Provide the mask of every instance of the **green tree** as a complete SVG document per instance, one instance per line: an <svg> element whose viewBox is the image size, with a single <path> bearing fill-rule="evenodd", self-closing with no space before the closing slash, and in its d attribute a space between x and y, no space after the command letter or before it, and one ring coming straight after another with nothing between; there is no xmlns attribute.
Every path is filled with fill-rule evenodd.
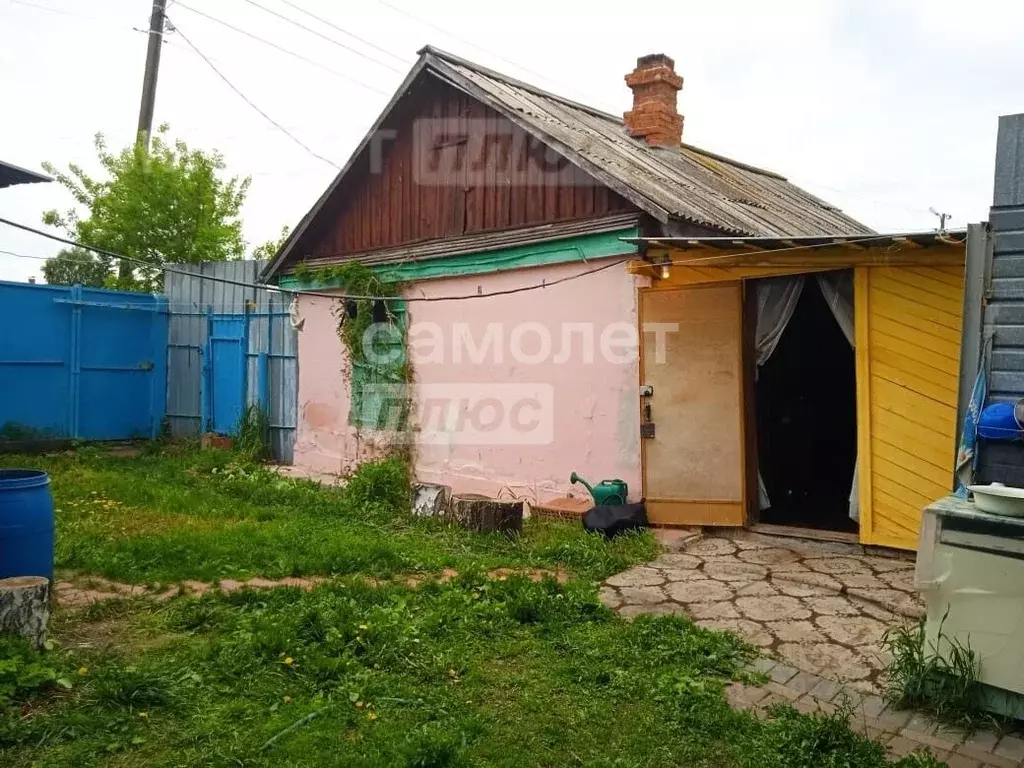
<svg viewBox="0 0 1024 768"><path fill-rule="evenodd" d="M66 251L48 262L43 274L50 280L49 267L57 283L88 276L91 285L102 272L102 284L120 289L158 291L163 287L161 265L168 263L194 263L242 258L245 251L240 214L251 178L223 177L225 165L220 153L191 149L182 141L168 138L169 126L162 124L154 134L148 151L141 141L116 153L109 151L102 134L97 134L94 141L99 163L108 178L95 179L77 165L69 164L67 174L48 162L43 167L71 193L77 205L62 214L55 209L43 213L43 223L63 229L69 237L83 244L129 256L153 266L142 266L121 259L119 265L95 256L92 266L70 261Z"/></svg>
<svg viewBox="0 0 1024 768"><path fill-rule="evenodd" d="M107 287L117 280L110 259L99 256L82 248L73 247L63 249L54 257L47 260L42 269L43 275L47 283L68 285L79 284L94 287Z"/></svg>
<svg viewBox="0 0 1024 768"><path fill-rule="evenodd" d="M290 227L286 225L282 227L279 237L276 239L269 240L253 249L251 258L255 260L273 260L288 238L290 231Z"/></svg>

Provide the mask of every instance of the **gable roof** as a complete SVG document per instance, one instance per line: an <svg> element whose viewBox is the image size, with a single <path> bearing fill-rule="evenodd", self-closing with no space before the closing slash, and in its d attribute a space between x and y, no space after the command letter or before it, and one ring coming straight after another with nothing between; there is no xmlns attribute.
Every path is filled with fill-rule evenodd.
<svg viewBox="0 0 1024 768"><path fill-rule="evenodd" d="M550 93L428 45L419 52L421 56L355 152L311 210L302 219L263 274L264 278L271 276L290 258L292 251L401 98L422 74L430 75L475 98L554 149L577 166L662 223L685 222L731 234L758 237L865 234L873 231L828 203L787 181L784 177L686 144L676 148L652 146L628 135L622 118Z"/></svg>
<svg viewBox="0 0 1024 768"><path fill-rule="evenodd" d="M21 184L53 181L54 180L50 177L0 160L0 188Z"/></svg>

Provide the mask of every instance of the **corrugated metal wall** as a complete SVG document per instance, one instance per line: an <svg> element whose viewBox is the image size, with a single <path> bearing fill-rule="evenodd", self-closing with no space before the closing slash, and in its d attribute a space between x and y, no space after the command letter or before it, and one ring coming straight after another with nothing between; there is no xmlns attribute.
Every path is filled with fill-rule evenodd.
<svg viewBox="0 0 1024 768"><path fill-rule="evenodd" d="M991 277L984 314L984 333L992 336L989 379L990 401L1013 400L1024 397L1024 114L1000 117L997 146L994 199L989 218L992 243ZM1024 487L1024 446L1018 443L986 442L980 452L979 483L996 481Z"/></svg>
<svg viewBox="0 0 1024 768"><path fill-rule="evenodd" d="M268 384L265 389L274 457L281 461L292 462L297 414L297 338L288 314L288 299L282 295L253 287L266 261L234 261L230 262L210 262L199 265L174 265L175 272L165 273L165 291L169 307L167 415L172 434L182 437L200 433L204 405L203 388L203 351L208 341L209 315L248 315L247 404L258 403L261 393L259 363L261 354L266 353L268 360Z"/></svg>

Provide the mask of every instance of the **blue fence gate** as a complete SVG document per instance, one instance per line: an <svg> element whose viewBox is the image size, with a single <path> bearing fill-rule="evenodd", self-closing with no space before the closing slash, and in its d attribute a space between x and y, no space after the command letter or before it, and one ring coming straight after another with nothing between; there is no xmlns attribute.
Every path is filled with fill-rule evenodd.
<svg viewBox="0 0 1024 768"><path fill-rule="evenodd" d="M229 434L235 431L248 405L259 404L268 417L273 457L286 462L292 461L297 415L297 335L291 325L285 297L255 286L263 262L254 261L208 262L200 265L175 265L165 276L165 291L169 304L167 417L173 435L194 435L207 431Z"/></svg>
<svg viewBox="0 0 1024 768"><path fill-rule="evenodd" d="M156 437L160 432L166 401L166 374L167 302L160 296L81 287L0 282L0 440L66 438L101 440Z"/></svg>

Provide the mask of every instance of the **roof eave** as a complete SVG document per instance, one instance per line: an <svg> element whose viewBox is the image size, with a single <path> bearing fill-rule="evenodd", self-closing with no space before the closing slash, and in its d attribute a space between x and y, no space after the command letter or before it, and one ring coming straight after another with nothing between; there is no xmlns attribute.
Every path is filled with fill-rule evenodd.
<svg viewBox="0 0 1024 768"><path fill-rule="evenodd" d="M23 184L52 182L54 179L50 176L33 171L4 161L0 161L0 187L4 188ZM6 183L2 180L8 176L13 180Z"/></svg>
<svg viewBox="0 0 1024 768"><path fill-rule="evenodd" d="M823 234L814 236L730 237L649 237L621 238L626 242L643 246L671 248L680 250L701 249L731 250L741 248L752 251L765 251L807 249L834 245L851 247L878 248L907 243L914 247L959 246L966 243L967 229L942 231L919 231L888 233L842 235Z"/></svg>

